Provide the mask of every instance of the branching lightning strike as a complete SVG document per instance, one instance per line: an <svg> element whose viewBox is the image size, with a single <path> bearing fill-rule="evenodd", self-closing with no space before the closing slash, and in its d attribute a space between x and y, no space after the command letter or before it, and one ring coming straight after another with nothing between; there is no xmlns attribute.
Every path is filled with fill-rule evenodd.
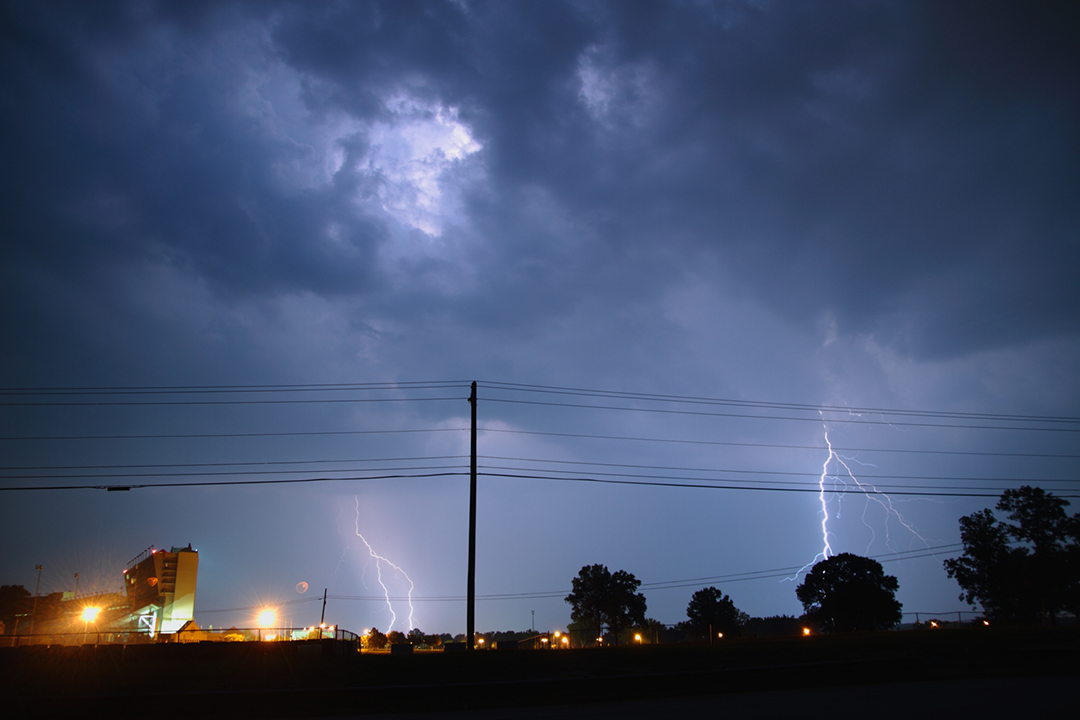
<svg viewBox="0 0 1080 720"><path fill-rule="evenodd" d="M359 527L359 503L358 496L355 496L356 508L356 520L355 529L356 535L360 538L367 548L371 557L376 560L377 579L383 591L384 597L391 615L391 621L386 631L392 631L397 618L391 602L389 591L383 580L380 564L385 563L402 575L409 584L407 599L409 607L408 628L415 627L413 618L414 614L412 595L414 584L405 571L401 568L386 558L376 553L372 547L360 532Z"/></svg>
<svg viewBox="0 0 1080 720"><path fill-rule="evenodd" d="M866 518L866 512L870 501L876 502L884 509L886 514L884 526L886 547L892 548L889 527L889 520L892 515L914 536L928 546L927 541L903 517L895 507L892 498L872 484L860 481L848 463L860 462L855 458L842 456L835 451L830 439L828 426L822 416L825 443L829 453L823 463L818 485L819 489L818 497L821 507L822 550L818 553L792 577L786 579L794 580L820 560L827 560L833 552L830 540L829 522L830 518L827 493L827 483L831 477L833 484L832 492L837 495L838 504L842 502L849 479L861 492L867 501L862 516L863 524L871 531L871 539L867 546L866 554L869 555L871 547L878 535ZM833 462L843 470L830 471ZM835 486L841 482L845 488L838 492ZM838 507L836 518L840 518L840 511Z"/></svg>

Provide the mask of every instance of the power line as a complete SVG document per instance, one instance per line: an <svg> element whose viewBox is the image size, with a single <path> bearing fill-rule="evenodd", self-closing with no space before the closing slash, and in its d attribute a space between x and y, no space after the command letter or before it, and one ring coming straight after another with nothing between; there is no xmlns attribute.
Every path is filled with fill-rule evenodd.
<svg viewBox="0 0 1080 720"><path fill-rule="evenodd" d="M820 445L803 445L679 439L641 437L517 430L489 427L480 427L481 432L530 435L582 439L591 439L697 445L779 449L792 449L825 451L827 447ZM980 451L954 451L938 450L834 447L833 450L839 452L871 452L1001 457L1076 459L1080 459L1080 454L1012 453Z"/></svg>
<svg viewBox="0 0 1080 720"><path fill-rule="evenodd" d="M185 401L149 401L145 402L125 401L61 402L35 403L1 402L0 407L93 407L116 406L178 406L263 405L334 404L365 403L386 403L461 400L458 396L441 396L439 397L392 398L324 398L308 400L284 399L262 400L207 400Z"/></svg>
<svg viewBox="0 0 1080 720"><path fill-rule="evenodd" d="M805 564L771 569L648 583L642 583L639 587L643 590L659 590L676 589L708 583L729 583L763 579L785 578L806 568ZM934 557L959 551L963 548L962 542L870 556L868 558L884 563L897 562ZM329 595L328 599L359 601L384 602L388 599L392 601L451 602L462 602L467 598L461 595L405 596L367 596ZM541 599L563 597L570 593L569 589L540 591L516 593L501 593L477 595L477 600L504 600Z"/></svg>
<svg viewBox="0 0 1080 720"><path fill-rule="evenodd" d="M374 476L359 476L339 478L321 477L265 480L240 480L134 484L130 485L81 485L0 487L0 492L25 491L103 490L110 491L129 491L133 489L162 488L178 488L241 485L274 485L337 482L397 479L414 479L468 475L468 472L435 472L437 473L397 474Z"/></svg>
<svg viewBox="0 0 1080 720"><path fill-rule="evenodd" d="M819 493L819 488L793 488L725 485L681 482L662 482L642 480L623 480L594 477L554 477L547 475L541 475L483 472L483 476L515 479L544 480L605 484L717 490L735 490L765 492ZM998 498L1001 493L957 492L890 491L887 495L926 497L953 497ZM844 491L851 494L879 494L857 486ZM1058 494L1063 498L1076 498L1080 495Z"/></svg>
<svg viewBox="0 0 1080 720"><path fill-rule="evenodd" d="M775 476L779 475L813 477L821 477L822 472L756 470L717 468L701 468L670 466L661 466L581 461L557 460L495 456L479 456L484 459L489 459L546 464L570 465L600 467L678 471L704 473L725 473ZM1040 483L1079 482L1076 480L1067 480L1043 478L1001 478L978 476L925 476L868 474L860 473L857 479L894 479L959 481L1000 482L1036 482ZM530 470L528 468L511 468L488 466L499 469ZM844 473L826 473L827 478L835 477ZM544 468L544 472L567 472Z"/></svg>
<svg viewBox="0 0 1080 720"><path fill-rule="evenodd" d="M297 474L307 472L306 470L232 470L230 471L166 472L124 473L42 474L7 475L0 476L0 480L13 479L43 479L114 478L118 480L131 478L154 477L195 477L218 476L264 475ZM455 468L463 466L462 465L417 466L378 468L344 468L327 471L340 473L355 472L375 472L395 470L407 471Z"/></svg>
<svg viewBox="0 0 1080 720"><path fill-rule="evenodd" d="M325 464L363 462L400 462L416 460L457 459L467 458L467 455L455 455L451 456L420 456L389 458L359 458L335 460L324 459L284 461L253 461L239 462L195 463L139 464L115 465L88 465L40 466L14 466L0 467L0 471L35 470L76 470L99 469L169 468L180 467L221 467Z"/></svg>
<svg viewBox="0 0 1080 720"><path fill-rule="evenodd" d="M424 429L330 431L259 432L255 433L223 433L112 435L48 436L10 436L0 437L0 440L17 441L85 440L167 439L206 439L256 437L286 437L391 434L402 434L448 432L461 432L467 428L430 428Z"/></svg>
<svg viewBox="0 0 1080 720"><path fill-rule="evenodd" d="M610 473L598 472L591 475L606 477L636 478L657 480L740 483L741 489L763 489L767 487L786 486L814 488L809 491L820 492L820 483L785 480L745 480L726 478L713 478L625 473ZM883 484L870 482L867 476L852 476L850 481L844 480L845 476L831 475L825 476L833 483L843 483L845 487L858 486L869 486L871 492L885 494L886 489L893 494L902 494L898 491L924 488L942 490L982 491L993 492L998 496L1003 488L985 487L899 484ZM574 475L575 471L497 466L483 466L489 469L522 472L533 472L556 473L563 475ZM1021 483L1076 482L1021 478L1017 479L971 478L975 480L1016 484ZM888 476L898 479L920 480L929 478L898 476ZM833 488L828 492L845 493L849 490L837 490ZM777 475L801 473L775 473ZM762 472L761 474L770 475L774 473Z"/></svg>
<svg viewBox="0 0 1080 720"><path fill-rule="evenodd" d="M792 409L819 412L837 412L970 419L982 419L1080 423L1079 417L990 413L957 412L926 410L911 410L888 408L876 408L743 400L621 391L613 391L528 384L495 382L482 382L483 386L495 389L564 395L643 400L661 402L783 409Z"/></svg>
<svg viewBox="0 0 1080 720"><path fill-rule="evenodd" d="M445 388L469 388L469 381L403 381L401 382L362 383L286 384L244 385L159 386L121 386L0 388L0 395L34 395L125 394L162 394L195 393L201 394L224 393L297 392L356 390L432 389Z"/></svg>
<svg viewBox="0 0 1080 720"><path fill-rule="evenodd" d="M0 492L86 490L128 491L134 489L204 487L209 486L293 484L374 480L427 478L445 476L468 475L465 471L453 472L421 473L370 476L293 478L289 479L231 480L186 482L101 485L67 485L0 487ZM776 487L776 485L794 485L793 481L777 481L769 485L723 485L718 482L741 482L729 480L707 482L692 477L699 482L663 482L656 480L614 479L618 477L649 477L626 474L611 474L615 477L555 477L551 475L481 472L482 476L515 479L539 480L694 489L759 491L770 492L820 493L817 484L806 483L809 487ZM972 497L995 498L1000 497L1000 488L990 492L974 492L980 488L971 488L964 492L931 492L910 490L911 486L899 486L910 488L906 490L889 490L888 495L927 497ZM860 494L886 494L857 485L847 486L843 493ZM140 475L124 476L108 475L117 479L144 476ZM1058 494L1061 498L1076 498L1080 495ZM392 468L396 470L411 470L424 468ZM230 473L205 473L213 475Z"/></svg>
<svg viewBox="0 0 1080 720"><path fill-rule="evenodd" d="M493 402L539 406L600 410L614 410L676 415L735 418L742 419L777 420L823 423L838 423L864 425L882 425L898 427L925 427L949 429L1009 430L1016 431L1073 432L1080 432L1080 428L1004 426L998 425L970 425L943 423L929 423L877 420L797 417L697 411L654 408L637 408L618 406L547 402L496 398L486 398L484 402ZM1062 420L1071 423L1080 421Z"/></svg>

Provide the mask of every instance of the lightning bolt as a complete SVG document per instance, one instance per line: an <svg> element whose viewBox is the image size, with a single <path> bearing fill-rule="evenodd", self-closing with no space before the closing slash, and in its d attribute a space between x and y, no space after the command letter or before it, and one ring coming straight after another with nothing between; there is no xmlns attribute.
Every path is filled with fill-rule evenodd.
<svg viewBox="0 0 1080 720"><path fill-rule="evenodd" d="M786 581L796 581L800 575L817 562L828 558L832 550L829 540L829 532L828 528L829 514L828 503L826 495L826 481L829 476L829 467L834 459L841 461L833 449L828 434L827 426L824 437L829 453L823 463L819 481L819 500L821 507L821 524L823 548L805 565L801 568L791 578L785 578Z"/></svg>
<svg viewBox="0 0 1080 720"><path fill-rule="evenodd" d="M413 581L409 577L401 568L386 558L377 554L359 530L359 503L358 496L355 496L356 508L356 515L355 532L368 549L370 556L376 560L377 579L383 590L384 597L391 614L391 621L387 631L391 631L397 619L390 598L389 591L383 580L381 569L381 564L385 562L389 566L402 575L409 584L408 594L409 614L408 623L410 628L415 627L413 619L414 611L412 600L412 594L414 587Z"/></svg>
<svg viewBox="0 0 1080 720"><path fill-rule="evenodd" d="M822 470L819 479L819 493L818 497L821 507L822 550L815 555L813 559L797 571L793 577L784 579L794 581L805 571L820 560L828 559L833 552L830 542L830 532L828 526L830 518L827 494L827 481L831 478L838 505L836 517L840 517L840 505L847 489L849 479L867 499L862 516L863 523L870 531L872 536L866 551L867 556L878 535L872 525L867 521L866 514L871 501L878 503L886 512L885 529L886 546L892 548L889 526L889 518L894 517L907 530L921 541L928 547L928 543L900 513L895 507L892 498L871 483L865 483L859 480L849 463L863 465L867 465L852 457L842 456L835 451L832 445L827 425L823 417L824 438L828 454L822 465ZM843 473L837 472L830 473L830 466L834 463L843 469ZM843 483L843 489L836 490L839 483Z"/></svg>

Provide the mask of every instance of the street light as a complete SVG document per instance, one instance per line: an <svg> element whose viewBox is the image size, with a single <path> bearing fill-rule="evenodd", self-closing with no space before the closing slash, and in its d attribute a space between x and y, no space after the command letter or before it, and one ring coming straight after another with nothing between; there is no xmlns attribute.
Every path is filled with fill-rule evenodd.
<svg viewBox="0 0 1080 720"><path fill-rule="evenodd" d="M276 621L276 613L274 609L270 608L265 608L258 614L259 636L259 640L262 641L262 632L263 628L269 628L274 626ZM268 636L268 639L272 639L273 636Z"/></svg>
<svg viewBox="0 0 1080 720"><path fill-rule="evenodd" d="M100 608L91 606L88 606L83 609L82 618L84 621L84 637L83 642L86 642L86 635L88 632L88 626L90 622L94 622L100 613Z"/></svg>

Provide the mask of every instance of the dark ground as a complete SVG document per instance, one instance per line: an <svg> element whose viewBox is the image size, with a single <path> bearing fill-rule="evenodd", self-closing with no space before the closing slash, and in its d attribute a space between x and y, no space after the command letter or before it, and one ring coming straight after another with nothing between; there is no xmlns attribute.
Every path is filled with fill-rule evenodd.
<svg viewBox="0 0 1080 720"><path fill-rule="evenodd" d="M0 649L2 707L4 717L132 717L164 712L169 715L287 718L430 713L488 718L677 716L723 713L731 717L838 717L860 712L874 718L923 716L938 717L1062 717L1074 715L1080 678L1080 627L916 631L861 635L731 640L714 646L658 646L560 651L480 651L469 654L335 655L331 644L321 648L290 643L257 643Z"/></svg>

